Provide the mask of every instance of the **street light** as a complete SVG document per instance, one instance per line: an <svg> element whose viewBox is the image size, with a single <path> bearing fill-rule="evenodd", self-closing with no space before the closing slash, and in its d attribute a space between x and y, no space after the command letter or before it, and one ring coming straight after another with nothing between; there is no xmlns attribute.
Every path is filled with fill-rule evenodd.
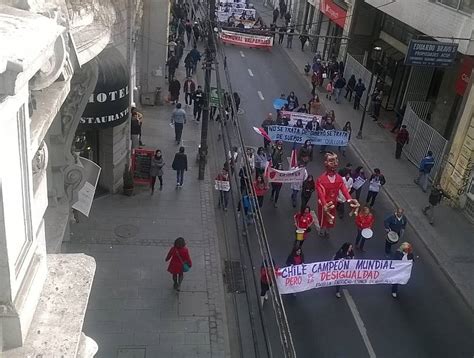
<svg viewBox="0 0 474 358"><path fill-rule="evenodd" d="M365 103L363 109L362 117L360 127L357 136L358 139L362 139L362 132L366 114L369 98L371 94L370 93L373 81L375 71L375 67L379 59L379 56L381 52L382 48L380 47L374 47L372 52L372 56L373 62L371 75L368 90L366 97Z"/></svg>

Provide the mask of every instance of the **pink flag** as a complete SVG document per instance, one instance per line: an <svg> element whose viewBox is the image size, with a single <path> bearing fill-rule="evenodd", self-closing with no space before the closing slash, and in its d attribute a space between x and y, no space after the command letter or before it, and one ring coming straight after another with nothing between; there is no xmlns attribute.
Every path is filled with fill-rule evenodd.
<svg viewBox="0 0 474 358"><path fill-rule="evenodd" d="M258 134L262 136L269 141L273 141L271 139L263 128L261 128L253 127L254 131Z"/></svg>

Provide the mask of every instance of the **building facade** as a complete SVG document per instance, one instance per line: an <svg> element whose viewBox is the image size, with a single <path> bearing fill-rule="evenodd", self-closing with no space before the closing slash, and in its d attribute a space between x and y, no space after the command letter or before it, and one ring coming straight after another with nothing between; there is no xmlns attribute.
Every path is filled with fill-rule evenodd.
<svg viewBox="0 0 474 358"><path fill-rule="evenodd" d="M135 43L141 25L142 3L138 0L46 0L40 1L18 0L4 0L0 6L0 107L2 111L0 192L0 351L7 351L23 345L45 282L49 255L59 252L61 243L69 238L69 225L80 216L73 214L73 210L87 215L93 200L96 184L110 192L116 192L121 185L123 169L130 159L130 105L134 101L137 73Z"/></svg>

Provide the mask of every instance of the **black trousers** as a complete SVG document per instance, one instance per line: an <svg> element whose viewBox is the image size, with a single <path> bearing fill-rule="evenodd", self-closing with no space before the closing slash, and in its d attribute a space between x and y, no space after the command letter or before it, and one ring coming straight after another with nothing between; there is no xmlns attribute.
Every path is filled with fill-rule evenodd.
<svg viewBox="0 0 474 358"><path fill-rule="evenodd" d="M197 121L199 121L201 117L202 109L202 107L198 105L195 104L194 106L193 113L194 116Z"/></svg>
<svg viewBox="0 0 474 358"><path fill-rule="evenodd" d="M175 132L175 141L180 143L182 134L183 128L183 123L176 123L174 124Z"/></svg>
<svg viewBox="0 0 474 358"><path fill-rule="evenodd" d="M192 104L192 93L185 93L185 104L190 105Z"/></svg>
<svg viewBox="0 0 474 358"><path fill-rule="evenodd" d="M361 98L356 94L354 97L354 103L353 108L358 110L360 106L360 100Z"/></svg>
<svg viewBox="0 0 474 358"><path fill-rule="evenodd" d="M372 207L374 205L376 197L377 197L378 193L379 192L369 191L368 190L367 199L366 197L366 202L369 203L370 207Z"/></svg>
<svg viewBox="0 0 474 358"><path fill-rule="evenodd" d="M402 149L404 145L404 144L397 142L396 144L396 148L395 157L396 159L400 159L402 151Z"/></svg>

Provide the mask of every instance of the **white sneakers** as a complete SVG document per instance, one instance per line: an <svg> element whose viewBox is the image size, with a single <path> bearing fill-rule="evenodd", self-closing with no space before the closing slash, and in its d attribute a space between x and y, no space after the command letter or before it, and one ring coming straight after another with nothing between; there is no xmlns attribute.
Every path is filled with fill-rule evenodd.
<svg viewBox="0 0 474 358"><path fill-rule="evenodd" d="M399 295L395 292L392 292L392 296L393 298L397 298L398 296Z"/></svg>
<svg viewBox="0 0 474 358"><path fill-rule="evenodd" d="M341 293L340 292L336 292L336 296L337 298L341 298Z"/></svg>

